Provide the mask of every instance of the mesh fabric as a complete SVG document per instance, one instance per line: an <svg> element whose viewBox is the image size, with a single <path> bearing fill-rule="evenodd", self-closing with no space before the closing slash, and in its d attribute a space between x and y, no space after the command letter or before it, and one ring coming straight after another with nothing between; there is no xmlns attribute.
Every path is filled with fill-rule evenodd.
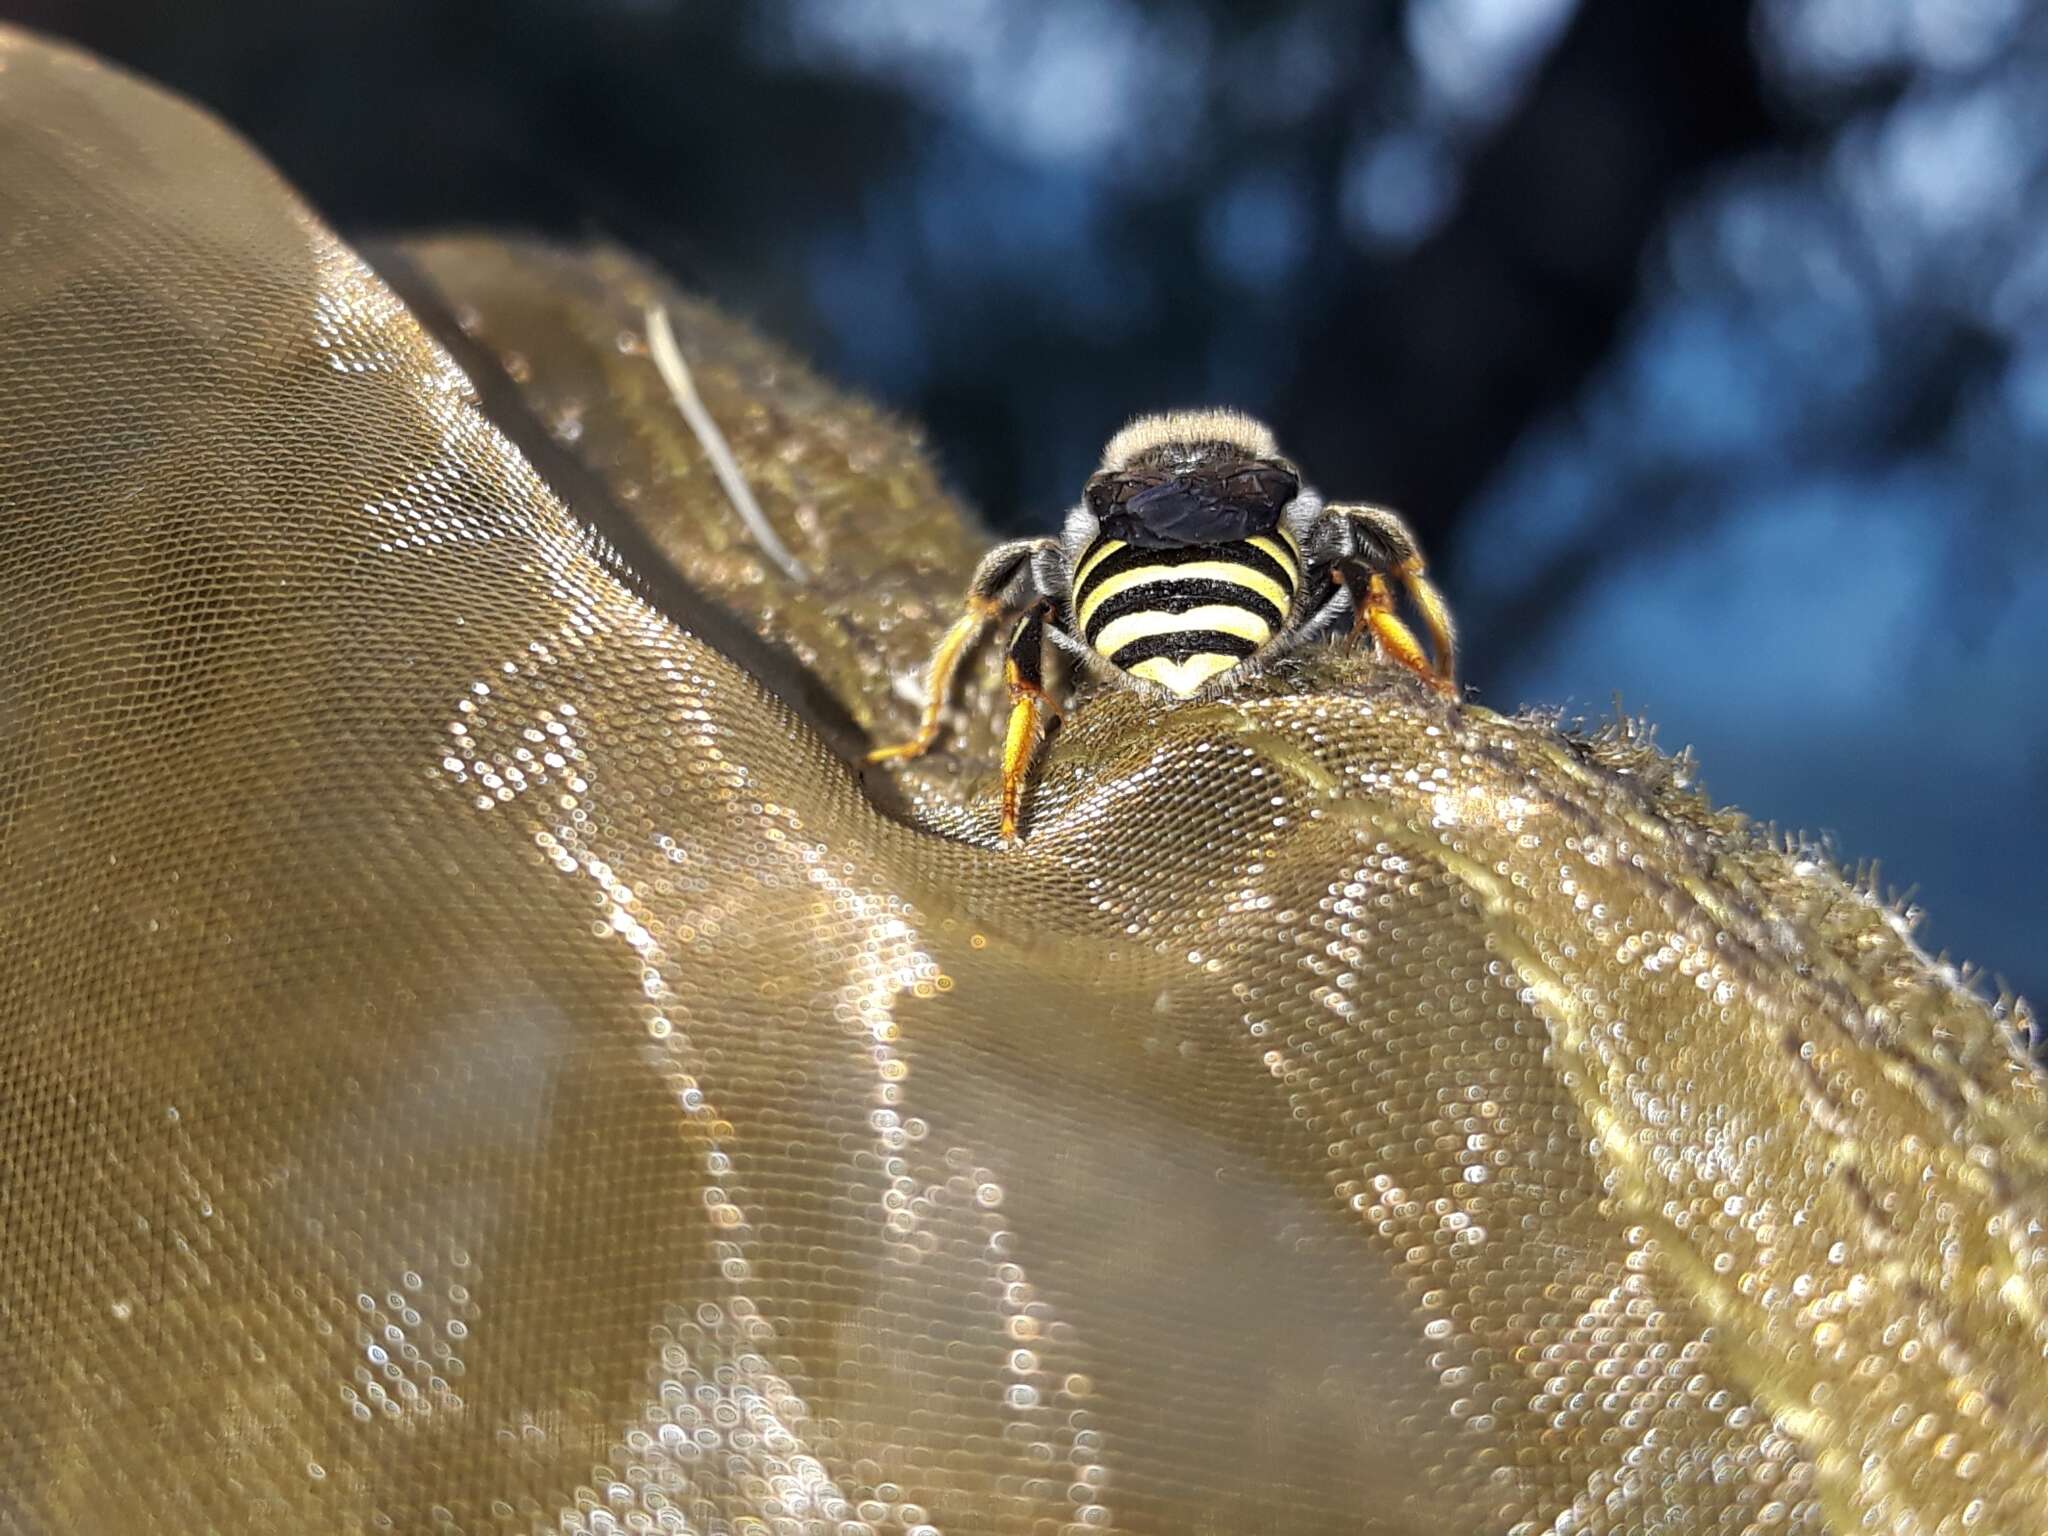
<svg viewBox="0 0 2048 1536"><path fill-rule="evenodd" d="M1924 959L1888 909L1696 799L1648 747L1439 701L1366 659L1318 655L1222 704L1088 700L1050 750L1021 848L994 846L992 661L967 684L943 753L890 776L851 768L861 741L909 728L916 672L978 547L906 433L620 255L451 238L394 251L411 309L228 133L187 106L68 52L6 33L0 61L0 1527L12 1530L830 1533L2039 1532L2043 1510L2043 1096L1995 1013ZM645 306L669 304L706 402L812 583L798 587L751 547L644 351ZM416 318L439 306L468 374Z"/></svg>

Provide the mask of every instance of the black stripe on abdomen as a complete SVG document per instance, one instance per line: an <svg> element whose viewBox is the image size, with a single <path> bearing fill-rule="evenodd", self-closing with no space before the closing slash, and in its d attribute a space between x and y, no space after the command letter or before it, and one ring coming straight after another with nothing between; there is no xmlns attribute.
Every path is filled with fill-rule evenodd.
<svg viewBox="0 0 2048 1536"><path fill-rule="evenodd" d="M1175 581L1164 577L1159 582L1141 583L1115 595L1095 609L1085 626L1084 637L1091 645L1106 626L1118 618L1138 613L1182 614L1196 607L1221 604L1239 608L1259 616L1273 632L1279 629L1285 617L1268 599L1246 587L1227 581L1206 578Z"/></svg>
<svg viewBox="0 0 2048 1536"><path fill-rule="evenodd" d="M1216 561L1247 566L1289 591L1296 586L1296 578L1267 552L1248 542L1234 541L1218 545L1144 548L1127 545L1106 556L1088 572L1082 588L1075 595L1078 602L1100 581L1139 567L1171 567L1189 563Z"/></svg>
<svg viewBox="0 0 2048 1536"><path fill-rule="evenodd" d="M1175 661L1184 661L1193 655L1223 655L1241 659L1251 655L1259 648L1257 643L1245 637L1216 631L1199 630L1195 631L1174 631L1144 636L1130 641L1108 657L1112 664L1125 670L1146 659L1163 656Z"/></svg>

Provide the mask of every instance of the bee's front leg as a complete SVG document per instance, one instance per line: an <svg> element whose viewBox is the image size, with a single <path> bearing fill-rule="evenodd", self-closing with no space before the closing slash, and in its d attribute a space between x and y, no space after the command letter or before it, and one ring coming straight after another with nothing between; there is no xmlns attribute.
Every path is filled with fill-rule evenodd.
<svg viewBox="0 0 2048 1536"><path fill-rule="evenodd" d="M1060 716L1044 685L1044 660L1048 644L1047 628L1054 606L1050 599L1042 599L1027 612L1011 638L1004 672L1012 704L1003 753L1001 803L1001 833L1006 842L1017 839L1023 788L1047 725Z"/></svg>
<svg viewBox="0 0 2048 1536"><path fill-rule="evenodd" d="M1332 578L1351 590L1355 606L1354 636L1361 627L1370 627L1383 648L1447 693L1455 691L1456 634L1452 616L1438 589L1427 577L1425 564L1415 537L1403 519L1390 509L1363 504L1342 504L1329 506L1323 515L1344 521L1349 555L1332 564ZM1395 616L1387 578L1398 580L1420 614L1430 636L1433 661L1425 657L1412 631Z"/></svg>
<svg viewBox="0 0 2048 1536"><path fill-rule="evenodd" d="M1350 556L1331 566L1331 580L1349 591L1355 609L1348 643L1354 645L1361 634L1370 631L1381 655L1409 669L1438 691L1448 693L1454 691L1451 682L1440 674L1413 631L1395 614L1393 597L1383 573Z"/></svg>
<svg viewBox="0 0 2048 1536"><path fill-rule="evenodd" d="M868 762L919 757L930 750L937 738L945 705L962 659L987 626L1013 613L1040 594L1030 566L1035 555L1054 540L1026 539L1000 544L981 561L970 582L964 611L941 639L928 666L926 698L919 728L909 740L869 751Z"/></svg>

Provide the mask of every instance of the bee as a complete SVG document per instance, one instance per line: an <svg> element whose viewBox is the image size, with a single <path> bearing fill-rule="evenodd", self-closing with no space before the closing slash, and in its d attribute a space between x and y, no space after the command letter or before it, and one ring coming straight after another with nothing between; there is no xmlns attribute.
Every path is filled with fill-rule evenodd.
<svg viewBox="0 0 2048 1536"><path fill-rule="evenodd" d="M1445 694L1454 694L1454 625L1406 522L1383 506L1323 502L1260 422L1232 410L1196 410L1139 417L1112 438L1059 535L1000 543L980 562L969 585L963 613L933 651L921 726L909 740L870 752L870 762L921 756L937 741L943 707L961 660L988 625L1014 619L1004 670L1011 706L1003 752L1001 827L1004 840L1016 839L1024 783L1045 731L1061 714L1044 681L1047 646L1057 646L1099 681L1169 700L1213 697L1350 618L1347 644L1369 632L1379 653ZM1429 652L1395 610L1396 583L1414 604L1431 638Z"/></svg>

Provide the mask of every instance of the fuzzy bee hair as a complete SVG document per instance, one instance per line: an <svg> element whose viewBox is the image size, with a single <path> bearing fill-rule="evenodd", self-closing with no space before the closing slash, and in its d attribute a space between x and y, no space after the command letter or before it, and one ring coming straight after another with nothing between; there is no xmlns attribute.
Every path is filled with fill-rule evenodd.
<svg viewBox="0 0 2048 1536"><path fill-rule="evenodd" d="M1252 459L1271 459L1279 456L1276 440L1268 427L1250 416L1226 408L1166 412L1135 418L1110 440L1103 453L1101 470L1108 473L1123 470L1145 459L1165 456L1170 449L1195 449L1212 444L1226 447Z"/></svg>

